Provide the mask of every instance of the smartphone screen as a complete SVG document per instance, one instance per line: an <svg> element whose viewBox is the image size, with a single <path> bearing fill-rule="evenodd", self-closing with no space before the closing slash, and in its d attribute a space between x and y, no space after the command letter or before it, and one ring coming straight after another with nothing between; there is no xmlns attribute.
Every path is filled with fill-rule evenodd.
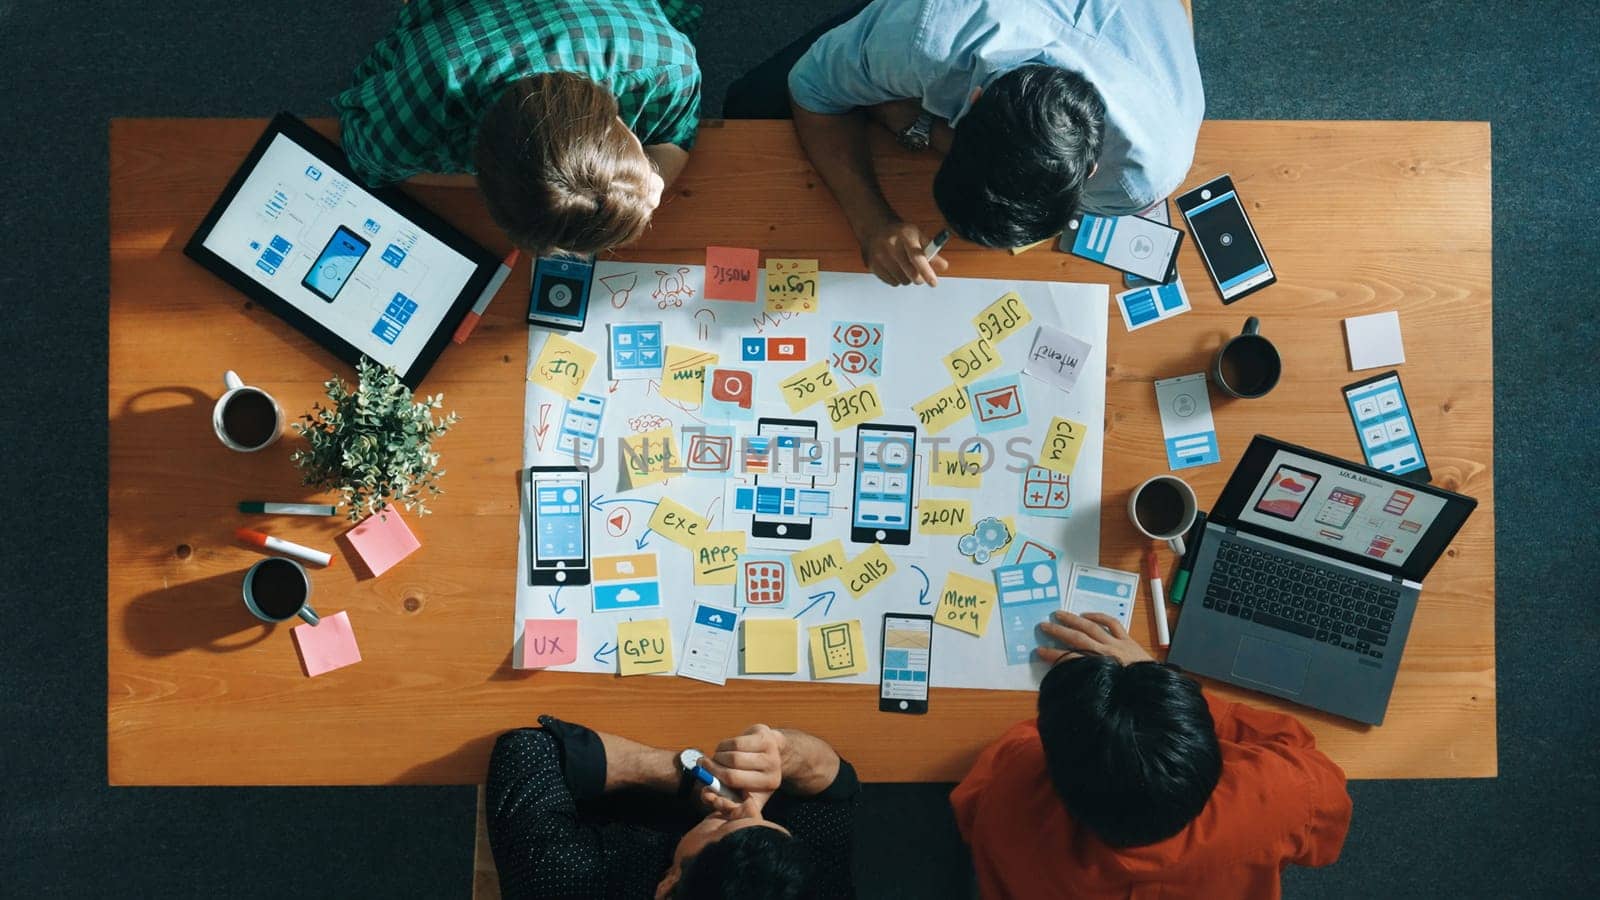
<svg viewBox="0 0 1600 900"><path fill-rule="evenodd" d="M752 522L752 535L756 537L806 541L812 537L812 518L800 510L798 490L784 491L784 482L794 485L797 480L807 489L815 483L811 478L795 474L806 465L807 449L816 446L816 421L762 417L758 419L756 439L750 441L746 453L746 471L756 470L756 502Z"/></svg>
<svg viewBox="0 0 1600 900"><path fill-rule="evenodd" d="M370 243L341 224L336 230L302 281L302 285L331 303L342 289L361 260L370 248Z"/></svg>
<svg viewBox="0 0 1600 900"><path fill-rule="evenodd" d="M589 497L588 473L584 470L568 467L535 467L528 468L528 526L530 557L530 585L580 585L590 583L590 562L587 519Z"/></svg>
<svg viewBox="0 0 1600 900"><path fill-rule="evenodd" d="M1292 522L1297 518L1320 478L1316 473L1281 464L1268 483L1254 507L1255 512Z"/></svg>
<svg viewBox="0 0 1600 900"><path fill-rule="evenodd" d="M1176 256L1184 234L1180 230L1137 216L1107 217L1083 213L1075 216L1070 220L1060 242L1060 248L1072 254L1156 282L1164 283L1170 281L1175 269Z"/></svg>
<svg viewBox="0 0 1600 900"><path fill-rule="evenodd" d="M580 331L585 327L590 283L593 271L593 261L565 256L539 257L535 265L528 318L530 323L568 331Z"/></svg>
<svg viewBox="0 0 1600 900"><path fill-rule="evenodd" d="M1225 303L1229 303L1275 282L1275 276L1229 177L1222 176L1177 198L1176 202L1186 221L1210 273Z"/></svg>
<svg viewBox="0 0 1600 900"><path fill-rule="evenodd" d="M1397 373L1392 371L1344 387L1343 391L1362 449L1366 463L1372 468L1424 482L1430 478L1426 461L1409 409L1408 403Z"/></svg>
<svg viewBox="0 0 1600 900"><path fill-rule="evenodd" d="M1348 525L1365 499L1363 494L1344 488L1337 487L1332 489L1319 510L1315 518L1315 523L1342 530Z"/></svg>
<svg viewBox="0 0 1600 900"><path fill-rule="evenodd" d="M920 714L927 712L929 674L931 663L932 617L928 615L886 613L883 620L882 656L880 670L880 711Z"/></svg>
<svg viewBox="0 0 1600 900"><path fill-rule="evenodd" d="M856 467L852 513L852 542L909 545L913 510L916 429L912 426L864 424L857 428Z"/></svg>

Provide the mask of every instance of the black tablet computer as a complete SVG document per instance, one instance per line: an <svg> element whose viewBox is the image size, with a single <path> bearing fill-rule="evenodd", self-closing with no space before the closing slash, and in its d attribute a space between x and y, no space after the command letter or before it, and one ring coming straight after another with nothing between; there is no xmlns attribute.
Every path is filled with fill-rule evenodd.
<svg viewBox="0 0 1600 900"><path fill-rule="evenodd" d="M498 257L394 187L367 189L355 175L341 149L297 118L284 112L273 119L185 247L185 254L287 321L352 366L363 356L394 368L404 384L415 389L444 348L457 325L485 289L501 262Z"/></svg>

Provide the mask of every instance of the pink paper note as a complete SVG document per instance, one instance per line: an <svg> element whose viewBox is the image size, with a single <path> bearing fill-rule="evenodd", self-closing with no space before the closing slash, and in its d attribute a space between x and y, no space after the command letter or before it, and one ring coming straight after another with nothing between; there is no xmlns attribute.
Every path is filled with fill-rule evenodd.
<svg viewBox="0 0 1600 900"><path fill-rule="evenodd" d="M578 623L576 619L526 619L523 640L523 668L540 668L568 664L576 661Z"/></svg>
<svg viewBox="0 0 1600 900"><path fill-rule="evenodd" d="M348 541L374 577L379 576L422 546L392 506L381 512L370 516L346 533Z"/></svg>
<svg viewBox="0 0 1600 900"><path fill-rule="evenodd" d="M705 299L750 302L756 301L760 267L758 250L751 249L708 246L705 270Z"/></svg>
<svg viewBox="0 0 1600 900"><path fill-rule="evenodd" d="M359 662L361 657L347 613L343 611L330 616L324 616L316 627L308 623L295 626L291 631L297 645L308 676L312 677Z"/></svg>

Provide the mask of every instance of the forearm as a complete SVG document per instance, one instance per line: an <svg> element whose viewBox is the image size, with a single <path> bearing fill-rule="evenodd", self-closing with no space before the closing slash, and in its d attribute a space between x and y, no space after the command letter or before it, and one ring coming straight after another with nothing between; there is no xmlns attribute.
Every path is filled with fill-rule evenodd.
<svg viewBox="0 0 1600 900"><path fill-rule="evenodd" d="M606 761L605 792L637 788L671 793L678 789L680 780L675 754L671 751L652 747L609 733L597 732L604 748Z"/></svg>
<svg viewBox="0 0 1600 900"><path fill-rule="evenodd" d="M796 130L802 146L811 163L835 197L859 240L898 217L881 192L875 177L867 134L868 114L860 109L841 115L824 115L810 112L797 105L792 105Z"/></svg>
<svg viewBox="0 0 1600 900"><path fill-rule="evenodd" d="M653 162L666 187L670 187L683 170L689 158L689 152L673 144L652 144L644 148L646 154Z"/></svg>
<svg viewBox="0 0 1600 900"><path fill-rule="evenodd" d="M802 731L779 729L785 739L782 755L782 789L787 792L803 796L812 796L820 793L832 785L838 775L840 767L840 758L835 750L822 740Z"/></svg>

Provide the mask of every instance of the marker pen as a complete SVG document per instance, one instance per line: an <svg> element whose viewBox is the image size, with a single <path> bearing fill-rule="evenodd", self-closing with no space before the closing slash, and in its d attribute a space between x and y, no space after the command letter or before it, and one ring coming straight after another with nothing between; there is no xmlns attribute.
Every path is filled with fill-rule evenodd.
<svg viewBox="0 0 1600 900"><path fill-rule="evenodd" d="M519 250L513 249L506 257L493 277L470 311L466 315L456 330L452 339L455 344L464 344L470 336L496 294L511 274L519 257Z"/></svg>
<svg viewBox="0 0 1600 900"><path fill-rule="evenodd" d="M696 765L691 771L695 778L700 781L721 797L734 803L740 803L743 799L736 792L724 785L713 775L701 765Z"/></svg>
<svg viewBox="0 0 1600 900"><path fill-rule="evenodd" d="M240 513L279 515L324 516L334 516L337 511L334 505L301 503L281 503L258 501L240 501L237 506Z"/></svg>
<svg viewBox="0 0 1600 900"><path fill-rule="evenodd" d="M1150 585L1153 611L1157 628L1157 643L1163 649L1170 645L1169 625L1166 611L1163 585L1159 575L1156 552L1153 545L1146 549L1145 562L1145 573Z"/></svg>
<svg viewBox="0 0 1600 900"><path fill-rule="evenodd" d="M331 554L326 553L250 529L236 529L236 537L243 542L260 548L318 566L330 566L333 560Z"/></svg>
<svg viewBox="0 0 1600 900"><path fill-rule="evenodd" d="M931 261L941 251L951 237L950 232L948 228L944 228L935 235L924 248L924 256Z"/></svg>

